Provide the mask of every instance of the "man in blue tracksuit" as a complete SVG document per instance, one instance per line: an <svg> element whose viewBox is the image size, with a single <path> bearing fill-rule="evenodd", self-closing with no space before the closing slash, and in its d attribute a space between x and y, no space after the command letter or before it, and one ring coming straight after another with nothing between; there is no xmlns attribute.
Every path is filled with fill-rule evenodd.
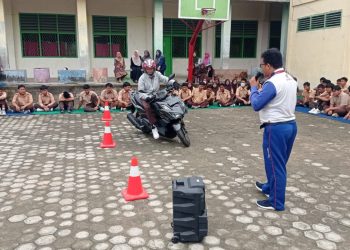
<svg viewBox="0 0 350 250"><path fill-rule="evenodd" d="M256 188L269 198L265 200L258 200L257 205L262 208L276 210L280 211L284 209L287 174L286 166L290 155L297 132L297 127L294 114L296 105L297 87L297 82L288 74L283 70L282 55L277 49L270 49L262 53L260 66L266 79L260 92L257 87L258 83L254 76L250 79L251 91L250 101L255 111L259 111L259 115L261 123L261 128L264 128L263 143L263 148L265 167L267 182L265 183L256 182Z"/></svg>

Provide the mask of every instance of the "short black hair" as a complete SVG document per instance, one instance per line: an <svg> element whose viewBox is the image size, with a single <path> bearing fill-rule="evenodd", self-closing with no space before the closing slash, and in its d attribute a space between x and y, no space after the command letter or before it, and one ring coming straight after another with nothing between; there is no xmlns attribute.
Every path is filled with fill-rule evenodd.
<svg viewBox="0 0 350 250"><path fill-rule="evenodd" d="M327 79L325 80L324 81L324 82L326 85L331 83L331 81Z"/></svg>
<svg viewBox="0 0 350 250"><path fill-rule="evenodd" d="M113 84L111 83L106 83L105 86L105 88L109 87L113 88Z"/></svg>
<svg viewBox="0 0 350 250"><path fill-rule="evenodd" d="M326 84L326 88L331 88L333 91L334 88L334 84L333 84L330 82Z"/></svg>
<svg viewBox="0 0 350 250"><path fill-rule="evenodd" d="M225 84L224 83L220 83L219 86L220 88L220 86L224 86L225 88Z"/></svg>
<svg viewBox="0 0 350 250"><path fill-rule="evenodd" d="M246 78L242 78L241 81L243 81L247 82L247 79Z"/></svg>
<svg viewBox="0 0 350 250"><path fill-rule="evenodd" d="M213 85L212 84L208 84L207 86L207 90L209 88L213 89Z"/></svg>
<svg viewBox="0 0 350 250"><path fill-rule="evenodd" d="M46 85L41 85L40 90L47 90L48 88L48 86Z"/></svg>
<svg viewBox="0 0 350 250"><path fill-rule="evenodd" d="M340 80L344 80L346 83L348 80L348 78L347 77L344 77L340 78Z"/></svg>
<svg viewBox="0 0 350 250"><path fill-rule="evenodd" d="M230 85L231 81L229 79L225 79L224 84L226 84L227 80ZM221 85L220 83L219 85Z"/></svg>
<svg viewBox="0 0 350 250"><path fill-rule="evenodd" d="M70 98L71 97L69 92L68 91L64 91L63 93L63 97L66 98Z"/></svg>
<svg viewBox="0 0 350 250"><path fill-rule="evenodd" d="M273 68L277 69L282 67L283 65L282 55L280 51L276 48L270 48L261 54L261 58L262 58L265 64L270 64Z"/></svg>
<svg viewBox="0 0 350 250"><path fill-rule="evenodd" d="M339 82L343 79L340 78L336 80L338 81L336 82Z"/></svg>
<svg viewBox="0 0 350 250"><path fill-rule="evenodd" d="M305 86L311 87L310 86L310 82L306 82L302 85Z"/></svg>
<svg viewBox="0 0 350 250"><path fill-rule="evenodd" d="M183 87L188 87L188 83L186 82L185 82L180 85Z"/></svg>
<svg viewBox="0 0 350 250"><path fill-rule="evenodd" d="M204 86L207 84L202 81L200 82L199 83L199 87L200 85Z"/></svg>
<svg viewBox="0 0 350 250"><path fill-rule="evenodd" d="M325 88L325 85L324 84L320 84L316 87L319 88L323 88L321 89Z"/></svg>
<svg viewBox="0 0 350 250"><path fill-rule="evenodd" d="M23 87L24 88L26 88L25 85L21 84L17 86L19 87L16 89L19 89Z"/></svg>
<svg viewBox="0 0 350 250"><path fill-rule="evenodd" d="M331 90L336 91L340 91L341 89L341 88L339 85L335 85L333 89Z"/></svg>
<svg viewBox="0 0 350 250"><path fill-rule="evenodd" d="M324 77L321 77L320 80L321 81L323 81L328 80Z"/></svg>
<svg viewBox="0 0 350 250"><path fill-rule="evenodd" d="M124 82L122 86L123 88L129 86L130 86L132 85L128 82Z"/></svg>
<svg viewBox="0 0 350 250"><path fill-rule="evenodd" d="M90 89L90 85L88 84L84 84L83 87L83 89Z"/></svg>

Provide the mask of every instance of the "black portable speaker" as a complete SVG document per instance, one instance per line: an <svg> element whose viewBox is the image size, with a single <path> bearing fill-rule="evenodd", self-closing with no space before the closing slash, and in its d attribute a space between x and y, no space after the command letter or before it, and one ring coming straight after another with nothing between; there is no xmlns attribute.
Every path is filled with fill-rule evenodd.
<svg viewBox="0 0 350 250"><path fill-rule="evenodd" d="M182 178L172 181L173 197L173 223L172 223L174 235L172 239L172 243L183 242L200 242L208 234L208 225L207 212L205 200L205 185L201 177L189 177L187 178Z"/></svg>

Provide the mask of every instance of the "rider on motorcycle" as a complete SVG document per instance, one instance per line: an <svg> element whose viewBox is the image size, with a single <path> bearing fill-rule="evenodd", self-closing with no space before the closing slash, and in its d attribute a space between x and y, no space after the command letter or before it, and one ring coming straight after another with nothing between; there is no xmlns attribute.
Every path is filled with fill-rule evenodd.
<svg viewBox="0 0 350 250"><path fill-rule="evenodd" d="M140 98L145 111L147 117L152 126L152 132L154 140L159 138L159 134L156 125L155 127L156 121L156 117L154 111L151 106L150 103L154 98L155 95L158 91L160 87L160 82L164 83L168 82L168 77L164 76L160 72L156 71L156 64L154 60L150 59L146 59L143 63L143 68L144 72L139 79L138 84L138 90L140 94Z"/></svg>

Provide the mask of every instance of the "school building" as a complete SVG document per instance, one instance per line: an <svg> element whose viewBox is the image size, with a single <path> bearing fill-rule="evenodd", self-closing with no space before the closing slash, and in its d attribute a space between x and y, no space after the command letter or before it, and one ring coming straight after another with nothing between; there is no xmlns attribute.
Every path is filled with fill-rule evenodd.
<svg viewBox="0 0 350 250"><path fill-rule="evenodd" d="M0 0L0 52L1 64L4 69L25 69L29 78L33 78L33 68L50 68L51 77L57 77L57 71L66 67L70 69L85 69L90 75L93 68L108 68L108 76L113 77L113 59L116 51L121 51L126 60L128 70L130 63L130 58L134 50L139 50L141 54L147 49L153 56L156 49L162 50L166 58L168 75L171 71L184 77L187 73L187 47L192 31L187 25L195 25L196 20L186 20L186 24L178 18L178 0L22 0ZM332 80L343 75L350 76L349 60L350 52L350 29L349 25L350 1L336 0L230 0L229 20L212 28L201 31L196 46L197 55L201 56L208 51L212 56L214 68L227 69L243 69L251 73L258 67L261 52L270 47L278 47L286 57L286 68L301 80L318 81L319 76L326 76Z"/></svg>

